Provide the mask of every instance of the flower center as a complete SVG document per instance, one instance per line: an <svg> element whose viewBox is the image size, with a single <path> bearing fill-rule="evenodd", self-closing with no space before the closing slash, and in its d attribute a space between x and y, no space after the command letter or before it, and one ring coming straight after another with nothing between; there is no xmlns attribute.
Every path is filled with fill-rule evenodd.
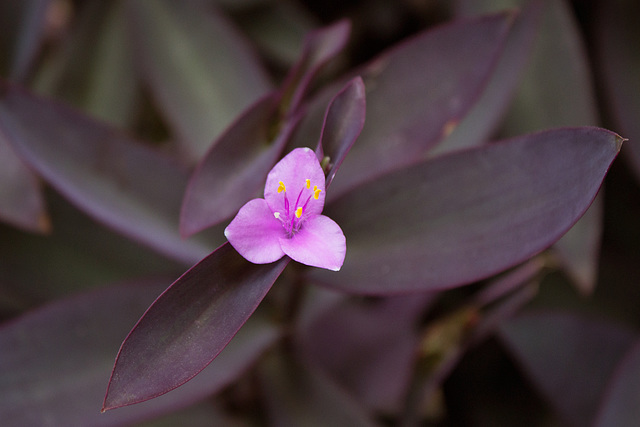
<svg viewBox="0 0 640 427"><path fill-rule="evenodd" d="M278 182L277 194L283 193L284 203L284 212L274 212L274 217L281 222L289 238L298 232L306 219L305 212L309 203L313 200L318 200L321 190L315 185L311 189L311 183L310 179L306 179L305 184L298 194L294 204L292 205L288 197L286 187L282 180Z"/></svg>

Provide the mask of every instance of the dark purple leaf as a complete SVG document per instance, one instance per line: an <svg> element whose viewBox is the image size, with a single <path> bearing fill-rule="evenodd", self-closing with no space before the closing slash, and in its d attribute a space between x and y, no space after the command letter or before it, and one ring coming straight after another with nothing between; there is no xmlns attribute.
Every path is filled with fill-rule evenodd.
<svg viewBox="0 0 640 427"><path fill-rule="evenodd" d="M532 312L518 316L500 327L500 337L531 380L544 394L549 401L567 421L576 426L592 425L606 384L618 362L633 342L633 333L629 330L617 325L601 320L580 315L561 312Z"/></svg>
<svg viewBox="0 0 640 427"><path fill-rule="evenodd" d="M306 366L282 352L273 352L261 361L260 377L267 409L269 425L286 427L291 426L310 426L317 425L337 427L371 426L375 425L364 411L355 403L351 397L331 381L326 375L310 366Z"/></svg>
<svg viewBox="0 0 640 427"><path fill-rule="evenodd" d="M61 45L46 57L39 69L34 82L34 90L38 93L63 99L93 116L122 127L134 122L139 92L139 76L135 73L133 51L130 40L127 36L126 27L125 1L106 2L92 1L82 8L72 31Z"/></svg>
<svg viewBox="0 0 640 427"><path fill-rule="evenodd" d="M225 347L251 315L289 261L288 256L272 264L251 264L239 255L230 244L226 243L189 270L169 287L148 309L124 341L117 357L104 402L104 409L110 409L145 401L161 395L187 382L207 366Z"/></svg>
<svg viewBox="0 0 640 427"><path fill-rule="evenodd" d="M81 210L111 227L171 257L186 263L193 263L211 251L215 244L192 240L186 241L180 238L177 227L180 203L187 180L187 171L157 152L115 131L110 127L59 104L31 95L15 86L1 85L0 90L0 129L22 159L55 188ZM222 242L223 237L221 231L216 237L218 244Z"/></svg>
<svg viewBox="0 0 640 427"><path fill-rule="evenodd" d="M349 21L344 20L312 32L305 37L301 57L290 71L283 85L281 102L283 110L296 111L309 88L310 83L319 71L345 47L349 36L351 27Z"/></svg>
<svg viewBox="0 0 640 427"><path fill-rule="evenodd" d="M361 78L357 77L352 80L332 99L327 108L320 138L316 151L320 159L326 156L329 160L329 164L326 170L326 186L329 186L347 154L358 137L364 125L366 110L365 87Z"/></svg>
<svg viewBox="0 0 640 427"><path fill-rule="evenodd" d="M244 371L278 336L277 330L266 322L249 322L214 363L187 385L165 397L104 414L100 414L100 404L104 395L104 385L113 362L113 355L130 326L162 288L162 280L129 283L75 296L44 307L6 324L0 330L0 392L4 398L0 400L0 415L3 425L11 426L44 425L77 426L122 426L149 419L183 408L203 399L225 386Z"/></svg>
<svg viewBox="0 0 640 427"><path fill-rule="evenodd" d="M628 137L630 141L625 149L627 156L636 172L636 176L640 179L640 121L637 113L640 109L640 82L638 78L640 71L640 28L637 23L640 15L640 3L632 1L620 0L613 0L599 4L596 23L596 45L598 56L598 64L602 73L605 99L615 122L621 133Z"/></svg>
<svg viewBox="0 0 640 427"><path fill-rule="evenodd" d="M46 235L28 234L10 227L0 226L0 286L22 303L22 310L55 298L86 290L90 287L102 286L132 278L153 276L174 277L184 271L184 264L172 261L95 222L76 209L56 193L48 191L46 200L52 224L52 233Z"/></svg>
<svg viewBox="0 0 640 427"><path fill-rule="evenodd" d="M227 19L215 9L214 4L194 0L179 2L168 0L151 2L132 1L128 3L137 56L150 85L152 91L170 123L188 152L195 159L199 159L217 137L240 113L270 90L271 86L268 75L243 38Z"/></svg>
<svg viewBox="0 0 640 427"><path fill-rule="evenodd" d="M180 231L183 236L190 236L210 226L217 224L234 215L243 204L261 194L268 173L278 159L297 121L294 119L281 123L277 135L271 135L276 124L276 95L274 94L260 100L244 113L219 139L205 155L190 178L182 205L180 220Z"/></svg>
<svg viewBox="0 0 640 427"><path fill-rule="evenodd" d="M607 386L602 405L597 418L596 427L621 426L630 426L636 424L640 418L640 342L637 341L624 356L621 362L616 368L611 380Z"/></svg>
<svg viewBox="0 0 640 427"><path fill-rule="evenodd" d="M18 2L1 2L0 7L0 27L3 31L0 35L0 75L6 76L15 81L24 81L31 65L36 56L44 35L45 21L52 0L26 0Z"/></svg>
<svg viewBox="0 0 640 427"><path fill-rule="evenodd" d="M357 143L353 147L337 180L333 182L332 195L337 195L358 184L389 171L403 167L424 155L429 148L443 137L452 121L459 121L479 98L503 50L513 19L510 13L470 20L463 20L447 24L418 35L382 54L352 75L362 75L367 91L367 120ZM331 87L319 95L312 103L310 112L298 131L294 145L305 145L305 141L318 138L323 113L328 100L339 89Z"/></svg>
<svg viewBox="0 0 640 427"><path fill-rule="evenodd" d="M0 220L29 231L42 233L50 230L50 221L45 209L42 192L37 178L14 152L12 147L8 143L4 135L0 133Z"/></svg>
<svg viewBox="0 0 640 427"><path fill-rule="evenodd" d="M352 293L381 294L442 289L463 285L490 276L529 258L558 240L586 210L596 195L608 168L620 149L622 138L611 132L596 128L565 128L525 136L484 147L475 148L421 162L366 183L354 189L326 207L326 214L340 225L347 239L347 251L344 265L338 274L313 269L308 273L314 281Z"/></svg>
<svg viewBox="0 0 640 427"><path fill-rule="evenodd" d="M435 299L434 293L421 296L395 297L374 301L344 300L330 308L306 324L297 336L306 357L322 368L355 396L366 408L387 413L398 412L401 408L410 379L418 341L418 322L426 309Z"/></svg>

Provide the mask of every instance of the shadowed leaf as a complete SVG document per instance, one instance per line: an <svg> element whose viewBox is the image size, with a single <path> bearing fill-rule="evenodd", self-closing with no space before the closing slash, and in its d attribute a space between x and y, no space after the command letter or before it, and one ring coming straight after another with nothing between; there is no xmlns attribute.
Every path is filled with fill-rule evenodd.
<svg viewBox="0 0 640 427"><path fill-rule="evenodd" d="M195 159L199 159L215 139L241 112L271 89L271 84L266 72L240 34L215 8L213 4L194 0L182 1L161 0L153 2L128 1L137 56L152 90L168 120L188 152Z"/></svg>
<svg viewBox="0 0 640 427"><path fill-rule="evenodd" d="M180 238L177 228L180 202L187 180L187 171L157 152L115 131L110 127L59 104L31 95L15 86L3 85L0 89L0 128L21 158L58 191L80 209L109 226L171 257L186 263L193 263L211 251L215 245L191 240L185 241ZM222 233L219 233L218 245L222 239Z"/></svg>
<svg viewBox="0 0 640 427"><path fill-rule="evenodd" d="M633 342L633 332L611 323L574 314L559 312L533 312L521 315L505 323L500 329L500 336L502 340L534 384L541 390L550 402L566 420L577 426L584 426L593 424L598 405L602 398L605 386L617 363Z"/></svg>

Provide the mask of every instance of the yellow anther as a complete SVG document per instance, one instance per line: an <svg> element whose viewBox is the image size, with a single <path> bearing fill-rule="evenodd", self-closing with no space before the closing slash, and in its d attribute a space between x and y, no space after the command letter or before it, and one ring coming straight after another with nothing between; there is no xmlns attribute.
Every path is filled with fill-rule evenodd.
<svg viewBox="0 0 640 427"><path fill-rule="evenodd" d="M314 186L314 191L313 189L314 195L314 199L316 199L316 201L319 197L319 193L320 195L321 190L316 187L318 186Z"/></svg>
<svg viewBox="0 0 640 427"><path fill-rule="evenodd" d="M298 207L295 212L296 217L299 218L302 216L302 211L303 211L302 207Z"/></svg>
<svg viewBox="0 0 640 427"><path fill-rule="evenodd" d="M275 218L278 219L280 218L280 214L279 212L275 212L274 215Z"/></svg>
<svg viewBox="0 0 640 427"><path fill-rule="evenodd" d="M306 179L306 185L307 189L309 189L311 184L310 181L310 179Z"/></svg>
<svg viewBox="0 0 640 427"><path fill-rule="evenodd" d="M277 193L280 193L284 191L286 192L286 188L284 183L281 181L279 181L279 185L277 191Z"/></svg>

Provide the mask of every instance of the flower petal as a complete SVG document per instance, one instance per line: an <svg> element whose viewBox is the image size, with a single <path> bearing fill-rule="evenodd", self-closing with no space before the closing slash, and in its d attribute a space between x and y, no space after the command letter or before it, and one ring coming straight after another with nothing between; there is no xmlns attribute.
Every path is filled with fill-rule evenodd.
<svg viewBox="0 0 640 427"><path fill-rule="evenodd" d="M284 253L296 261L306 265L337 271L342 267L344 261L346 250L346 239L339 225L331 219L323 215L317 215L307 219L300 231L291 238L280 238L280 244Z"/></svg>
<svg viewBox="0 0 640 427"><path fill-rule="evenodd" d="M295 204L298 196L302 190L304 198L299 205L302 205L309 195L313 194L314 185L319 191L317 200L312 198L305 209L305 215L319 215L323 210L325 195L325 175L314 151L307 147L294 149L277 163L269 173L266 182L264 196L272 212L286 212L283 193L278 193L280 182L284 183L291 210L295 210ZM307 178L310 183L310 188L305 187Z"/></svg>
<svg viewBox="0 0 640 427"><path fill-rule="evenodd" d="M268 205L264 199L253 199L244 205L225 230L224 233L230 244L235 248L237 252L250 262L258 264L264 264L276 261L285 255L278 240L286 235L280 221L276 219Z"/></svg>

